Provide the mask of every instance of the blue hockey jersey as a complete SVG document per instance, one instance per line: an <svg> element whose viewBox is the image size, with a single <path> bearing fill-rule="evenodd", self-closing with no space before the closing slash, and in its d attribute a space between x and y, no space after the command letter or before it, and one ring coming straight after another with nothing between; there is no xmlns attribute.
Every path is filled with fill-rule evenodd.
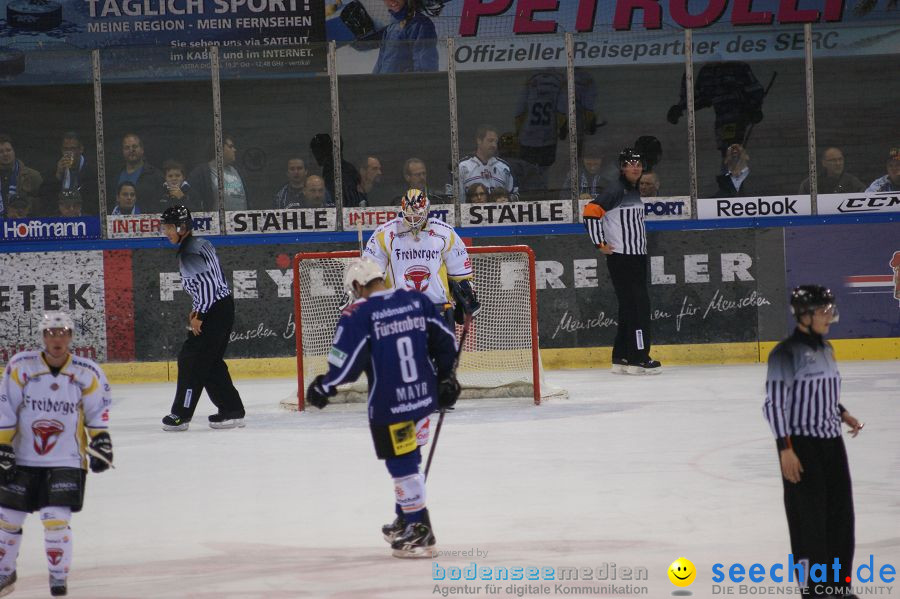
<svg viewBox="0 0 900 599"><path fill-rule="evenodd" d="M322 384L326 393L341 384L355 381L364 370L369 380L368 413L371 423L382 425L411 420L419 420L436 410L437 378L447 375L452 368L457 348L455 335L431 300L420 292L401 289L373 292L368 298L356 301L344 310L338 323L332 347L328 356L329 370Z"/></svg>

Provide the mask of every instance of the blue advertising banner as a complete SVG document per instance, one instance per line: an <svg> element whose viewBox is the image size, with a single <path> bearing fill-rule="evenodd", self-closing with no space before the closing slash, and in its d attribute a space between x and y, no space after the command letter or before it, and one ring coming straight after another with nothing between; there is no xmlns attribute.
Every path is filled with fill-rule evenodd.
<svg viewBox="0 0 900 599"><path fill-rule="evenodd" d="M880 338L900 336L900 227L899 223L883 223L864 226L843 225L789 228L785 230L786 276L789 289L801 284L818 284L828 286L836 294L841 320L832 326L830 336L837 338Z"/></svg>
<svg viewBox="0 0 900 599"><path fill-rule="evenodd" d="M86 239L100 239L101 230L99 217L84 217L82 218L44 218L4 219L0 221L1 240L20 241L48 241Z"/></svg>

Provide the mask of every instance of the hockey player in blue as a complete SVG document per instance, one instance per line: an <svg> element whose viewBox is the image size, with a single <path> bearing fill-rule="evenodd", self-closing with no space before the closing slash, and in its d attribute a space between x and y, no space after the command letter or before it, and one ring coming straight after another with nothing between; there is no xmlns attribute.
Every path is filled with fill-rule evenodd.
<svg viewBox="0 0 900 599"><path fill-rule="evenodd" d="M315 407L324 408L338 385L355 381L364 370L369 381L368 414L377 458L384 460L394 481L396 520L382 528L383 536L391 544L394 557L433 557L435 540L425 502L425 478L419 471L421 460L420 446L427 443L429 434L429 415L436 410L452 407L461 392L454 371L457 348L455 335L431 300L418 291L386 288L383 271L372 260L360 259L351 264L344 274L344 288L354 300L342 313L328 358L329 372L315 378L306 391L307 401Z"/></svg>

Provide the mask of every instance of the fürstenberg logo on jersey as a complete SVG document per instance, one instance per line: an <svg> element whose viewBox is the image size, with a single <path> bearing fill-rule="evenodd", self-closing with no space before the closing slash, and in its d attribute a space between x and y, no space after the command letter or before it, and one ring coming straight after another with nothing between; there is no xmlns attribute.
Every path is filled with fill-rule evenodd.
<svg viewBox="0 0 900 599"><path fill-rule="evenodd" d="M83 238L88 236L87 222L83 220L61 220L53 219L31 220L8 220L3 220L3 239L46 239L69 238Z"/></svg>
<svg viewBox="0 0 900 599"><path fill-rule="evenodd" d="M500 566L479 566L477 562L471 562L466 566L442 566L436 561L432 561L432 580L436 582L431 593L445 597L452 595L514 595L518 597L541 595L649 595L648 587L634 583L648 580L648 568L642 566L632 567L617 566L614 562L605 562L597 566L524 566L520 565Z"/></svg>
<svg viewBox="0 0 900 599"><path fill-rule="evenodd" d="M883 212L900 212L900 193L893 192L885 193L861 194L827 194L819 195L817 200L818 214L837 214Z"/></svg>
<svg viewBox="0 0 900 599"><path fill-rule="evenodd" d="M798 216L811 214L811 201L809 195L796 195L792 196L772 196L698 199L698 219L716 219L750 217Z"/></svg>
<svg viewBox="0 0 900 599"><path fill-rule="evenodd" d="M251 211L230 211L226 213L226 234L240 234L273 233L307 231L326 231L335 229L336 213L335 208L321 208L317 209L281 210Z"/></svg>

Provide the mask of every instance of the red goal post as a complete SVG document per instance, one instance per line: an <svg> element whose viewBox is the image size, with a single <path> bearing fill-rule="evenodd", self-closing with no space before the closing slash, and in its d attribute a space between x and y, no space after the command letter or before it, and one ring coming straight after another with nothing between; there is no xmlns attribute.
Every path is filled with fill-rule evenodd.
<svg viewBox="0 0 900 599"><path fill-rule="evenodd" d="M533 397L534 405L540 405L542 396L565 395L564 391L550 389L543 384L539 348L535 264L534 251L525 245L467 247L475 273L474 286L483 310L474 321L461 355L458 373L464 397ZM293 261L293 289L298 389L295 404L292 397L281 405L302 411L305 407L304 393L309 380L327 370L326 360L342 305L347 300L342 285L344 268L349 261L360 256L358 250L326 252L302 252L295 255ZM366 401L365 377L360 377L362 382L352 387L343 386L340 401Z"/></svg>

